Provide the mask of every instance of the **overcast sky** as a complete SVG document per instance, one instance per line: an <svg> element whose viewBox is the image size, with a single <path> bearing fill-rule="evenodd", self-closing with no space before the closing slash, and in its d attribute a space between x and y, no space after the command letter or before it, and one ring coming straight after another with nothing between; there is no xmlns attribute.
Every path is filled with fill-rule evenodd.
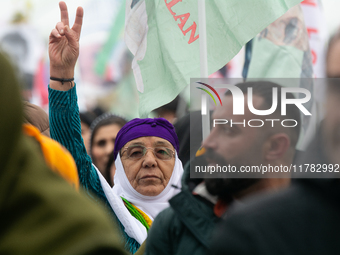
<svg viewBox="0 0 340 255"><path fill-rule="evenodd" d="M31 16L31 23L36 26L40 34L47 37L51 30L59 20L59 11L58 4L59 0L0 0L1 5L0 12L0 25L2 25L12 17L14 12L18 10L24 10L29 2L32 7ZM324 7L327 25L330 33L334 32L334 31L340 24L340 0L321 0ZM90 0L65 0L68 6L70 14L72 18L78 5L85 7ZM87 20L87 16L85 15L84 21L89 24L93 20ZM98 3L103 0L97 0ZM110 1L114 2L117 0L112 0ZM85 9L85 13L86 15L86 7Z"/></svg>

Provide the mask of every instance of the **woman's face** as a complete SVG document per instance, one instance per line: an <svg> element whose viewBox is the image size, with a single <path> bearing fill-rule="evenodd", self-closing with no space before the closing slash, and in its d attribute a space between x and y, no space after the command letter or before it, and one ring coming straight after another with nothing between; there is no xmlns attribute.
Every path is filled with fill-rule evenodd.
<svg viewBox="0 0 340 255"><path fill-rule="evenodd" d="M170 149L175 152L174 148L171 143L164 139L157 137L141 137L128 142L121 150L121 159L127 178L134 189L142 195L151 196L155 196L161 193L167 185L171 177L175 163L175 156L174 154L170 160L163 160L156 157L151 149L148 149L145 155L139 159L133 159L128 157L125 148L132 146L143 146L149 148L161 147Z"/></svg>
<svg viewBox="0 0 340 255"><path fill-rule="evenodd" d="M101 173L105 176L104 174L109 158L110 154L113 152L115 140L118 133L121 127L115 124L108 124L110 125L106 125L99 128L94 136L93 141L91 155L94 163Z"/></svg>

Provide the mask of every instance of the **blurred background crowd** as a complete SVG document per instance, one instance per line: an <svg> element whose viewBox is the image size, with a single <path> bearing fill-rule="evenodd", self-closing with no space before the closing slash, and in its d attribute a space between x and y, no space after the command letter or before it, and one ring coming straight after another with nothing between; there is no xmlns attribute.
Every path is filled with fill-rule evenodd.
<svg viewBox="0 0 340 255"><path fill-rule="evenodd" d="M124 40L125 8L125 0L75 0L68 3L70 11L81 5L86 11L84 18L84 24L81 36L80 55L76 68L75 79L78 85L78 93L80 112L92 112L94 117L104 112L109 111L130 119L138 117L138 93L131 67L132 55L125 45ZM59 15L57 7L59 0L12 0L8 1L2 0L0 11L0 47L10 55L16 63L21 75L24 85L22 92L25 99L48 110L48 99L47 86L49 79L48 39L49 33L59 19ZM317 60L322 62L323 55L326 49L329 37L337 31L340 21L336 10L340 9L340 2L336 0L322 0L319 7L321 11L319 17L315 17L314 21L318 23L318 35L314 42L319 49L322 45L324 50L320 52ZM179 117L184 115L189 103L188 92L183 92L172 104L153 113L153 116L162 116L171 121L176 117L176 110ZM221 77L242 78L245 51L243 48L238 55L223 68L210 77ZM319 78L325 77L325 71L321 68L314 70L315 76ZM310 39L315 36L315 31L309 30ZM70 21L74 20L75 12L70 12ZM319 66L324 66L324 63L319 63Z"/></svg>

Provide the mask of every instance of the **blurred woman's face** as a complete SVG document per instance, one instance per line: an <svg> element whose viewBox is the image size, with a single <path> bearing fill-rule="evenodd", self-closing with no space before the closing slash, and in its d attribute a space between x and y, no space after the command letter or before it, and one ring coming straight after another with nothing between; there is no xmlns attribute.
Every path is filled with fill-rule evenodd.
<svg viewBox="0 0 340 255"><path fill-rule="evenodd" d="M106 125L99 128L94 136L93 141L91 154L93 162L101 173L105 176L105 174L104 174L109 158L110 154L113 153L114 145L117 134L121 128L121 127L115 124L108 124L110 125Z"/></svg>

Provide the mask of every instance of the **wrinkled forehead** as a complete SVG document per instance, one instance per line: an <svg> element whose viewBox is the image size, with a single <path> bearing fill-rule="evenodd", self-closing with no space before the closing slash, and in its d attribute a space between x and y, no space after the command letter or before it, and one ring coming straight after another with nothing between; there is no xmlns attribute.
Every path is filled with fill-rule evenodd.
<svg viewBox="0 0 340 255"><path fill-rule="evenodd" d="M171 148L173 149L174 148L172 144L168 141L165 139L159 137L153 136L147 136L145 137L140 137L132 140L127 143L123 146L124 148L133 145L141 145L147 147L159 147L159 146Z"/></svg>

